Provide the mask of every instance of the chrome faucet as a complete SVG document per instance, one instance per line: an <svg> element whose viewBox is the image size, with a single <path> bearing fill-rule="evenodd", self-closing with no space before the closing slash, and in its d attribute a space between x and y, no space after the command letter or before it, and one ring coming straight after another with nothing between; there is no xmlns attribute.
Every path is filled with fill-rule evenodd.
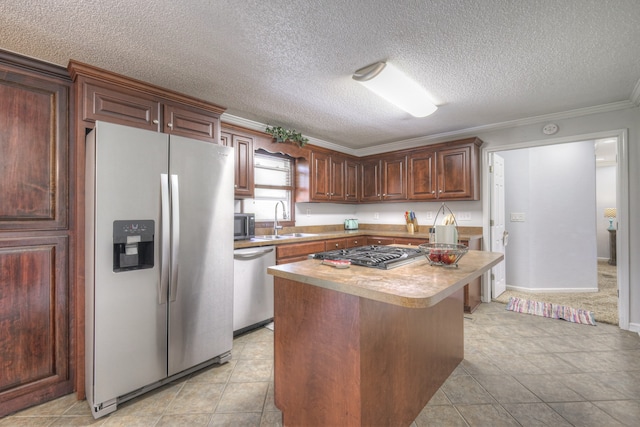
<svg viewBox="0 0 640 427"><path fill-rule="evenodd" d="M286 208L284 203L281 199L280 201L276 203L275 207L274 230L274 235L277 236L278 230L283 228L282 226L278 226L277 213L278 209L278 205L281 204L282 206L282 215L283 219L287 219Z"/></svg>

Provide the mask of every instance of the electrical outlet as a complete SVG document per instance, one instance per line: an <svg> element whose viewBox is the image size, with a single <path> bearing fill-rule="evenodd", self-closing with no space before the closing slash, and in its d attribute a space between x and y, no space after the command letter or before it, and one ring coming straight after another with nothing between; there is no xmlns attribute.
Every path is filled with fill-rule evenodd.
<svg viewBox="0 0 640 427"><path fill-rule="evenodd" d="M471 212L465 211L463 212L458 212L457 216L457 220L462 221L470 221L471 219Z"/></svg>
<svg viewBox="0 0 640 427"><path fill-rule="evenodd" d="M311 216L311 210L312 209L308 208L306 210L306 216L309 217Z"/></svg>
<svg viewBox="0 0 640 427"><path fill-rule="evenodd" d="M433 220L434 218L434 212L432 211L427 211L426 214L426 219L429 220Z"/></svg>
<svg viewBox="0 0 640 427"><path fill-rule="evenodd" d="M379 219L379 214L378 212L374 212L374 219L377 219L375 220Z"/></svg>
<svg viewBox="0 0 640 427"><path fill-rule="evenodd" d="M525 213L511 213L510 216L510 221L513 222L525 222Z"/></svg>

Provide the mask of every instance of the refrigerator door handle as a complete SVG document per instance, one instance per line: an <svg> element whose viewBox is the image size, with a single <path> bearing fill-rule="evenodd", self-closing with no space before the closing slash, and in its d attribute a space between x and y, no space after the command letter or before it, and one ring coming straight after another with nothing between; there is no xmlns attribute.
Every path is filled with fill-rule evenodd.
<svg viewBox="0 0 640 427"><path fill-rule="evenodd" d="M171 234L171 278L169 299L171 302L176 301L178 274L178 264L180 244L180 223L179 200L179 188L178 175L172 174L171 177L171 215L172 219Z"/></svg>
<svg viewBox="0 0 640 427"><path fill-rule="evenodd" d="M170 260L170 216L169 205L170 201L169 196L169 180L167 174L160 174L161 192L161 271L160 284L158 292L158 303L161 305L167 302L168 293Z"/></svg>

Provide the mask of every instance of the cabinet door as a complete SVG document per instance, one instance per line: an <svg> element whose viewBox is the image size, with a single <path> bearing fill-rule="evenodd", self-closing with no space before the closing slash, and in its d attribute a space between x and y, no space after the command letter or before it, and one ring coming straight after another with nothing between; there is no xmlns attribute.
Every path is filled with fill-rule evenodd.
<svg viewBox="0 0 640 427"><path fill-rule="evenodd" d="M445 199L469 199L473 197L472 190L472 177L476 170L472 166L472 147L468 144L467 146L455 147L444 149L440 149L437 154L438 172L438 198Z"/></svg>
<svg viewBox="0 0 640 427"><path fill-rule="evenodd" d="M364 202L371 201L377 201L381 200L381 163L378 159L373 161L367 161L362 163L361 168L361 196L360 200Z"/></svg>
<svg viewBox="0 0 640 427"><path fill-rule="evenodd" d="M159 99L150 95L113 85L107 85L88 79L79 79L83 95L82 104L82 120L92 122L99 120L155 131L161 131L160 116L160 103Z"/></svg>
<svg viewBox="0 0 640 427"><path fill-rule="evenodd" d="M254 143L253 138L239 135L232 135L232 146L235 151L235 197L254 197L254 161L253 163Z"/></svg>
<svg viewBox="0 0 640 427"><path fill-rule="evenodd" d="M367 236L367 245L389 245L394 244L394 238L392 237Z"/></svg>
<svg viewBox="0 0 640 427"><path fill-rule="evenodd" d="M359 165L356 161L345 160L345 177L344 181L345 195L345 200L351 202L357 202L359 199Z"/></svg>
<svg viewBox="0 0 640 427"><path fill-rule="evenodd" d="M346 247L348 248L364 246L367 244L367 237L365 236L353 236L355 237L350 237L346 239Z"/></svg>
<svg viewBox="0 0 640 427"><path fill-rule="evenodd" d="M339 157L331 156L329 165L330 175L330 199L334 201L345 201L345 159Z"/></svg>
<svg viewBox="0 0 640 427"><path fill-rule="evenodd" d="M331 159L328 154L321 152L312 152L311 157L311 192L310 196L313 201L326 201L330 199L330 163Z"/></svg>
<svg viewBox="0 0 640 427"><path fill-rule="evenodd" d="M437 198L436 188L436 182L437 176L435 163L437 158L434 151L422 151L417 153L412 154L409 159L408 176L408 198L411 200L429 200Z"/></svg>
<svg viewBox="0 0 640 427"><path fill-rule="evenodd" d="M68 238L64 236L30 238L0 239L0 352L2 359L0 366L0 417L24 407L43 402L70 392L74 389L71 380L69 322L70 316L68 278Z"/></svg>
<svg viewBox="0 0 640 427"><path fill-rule="evenodd" d="M42 230L67 229L69 220L68 211L69 167L68 158L69 136L69 87L47 80L4 71L0 67L0 230Z"/></svg>
<svg viewBox="0 0 640 427"><path fill-rule="evenodd" d="M428 243L428 238L394 238L394 243L396 244L400 244L412 246L417 246L424 243Z"/></svg>
<svg viewBox="0 0 640 427"><path fill-rule="evenodd" d="M254 141L252 137L241 135L237 135L226 132L220 132L220 141L222 145L234 148L235 158L235 174L234 185L236 198L250 198L254 196Z"/></svg>
<svg viewBox="0 0 640 427"><path fill-rule="evenodd" d="M175 104L169 103L164 105L164 127L161 131L165 133L177 135L206 141L219 144L220 124L219 115L201 110L192 109Z"/></svg>
<svg viewBox="0 0 640 427"><path fill-rule="evenodd" d="M407 196L407 169L406 171L407 160L406 155L398 158L384 159L382 162L383 166L382 185L382 200L406 200Z"/></svg>
<svg viewBox="0 0 640 427"><path fill-rule="evenodd" d="M277 264L283 264L307 259L309 254L323 252L325 251L325 241L314 241L310 242L306 242L281 245L276 246L276 254Z"/></svg>
<svg viewBox="0 0 640 427"><path fill-rule="evenodd" d="M325 241L325 250L328 251L340 249L345 249L347 246L347 239L331 239L333 240L329 240Z"/></svg>

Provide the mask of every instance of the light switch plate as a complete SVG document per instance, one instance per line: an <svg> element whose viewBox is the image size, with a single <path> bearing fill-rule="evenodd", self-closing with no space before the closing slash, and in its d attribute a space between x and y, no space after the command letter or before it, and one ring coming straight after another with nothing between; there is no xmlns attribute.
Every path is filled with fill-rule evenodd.
<svg viewBox="0 0 640 427"><path fill-rule="evenodd" d="M510 217L511 222L525 222L525 213L512 213L511 212Z"/></svg>

